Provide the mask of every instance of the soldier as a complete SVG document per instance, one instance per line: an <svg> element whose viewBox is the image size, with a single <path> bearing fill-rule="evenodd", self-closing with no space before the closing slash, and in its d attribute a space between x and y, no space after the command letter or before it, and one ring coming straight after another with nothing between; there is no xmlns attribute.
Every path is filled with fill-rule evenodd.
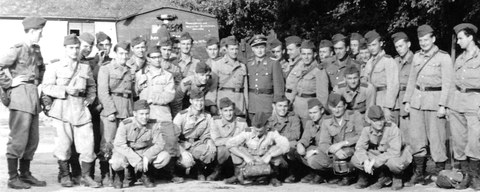
<svg viewBox="0 0 480 192"><path fill-rule="evenodd" d="M399 111L399 126L402 133L402 140L408 143L409 136L408 135L407 129L409 125L409 114L405 111L405 107L403 103L403 99L405 94L407 84L411 69L410 70L413 57L413 53L410 49L411 43L407 35L403 32L398 32L394 34L393 33L392 38L398 55L395 59L399 65L398 70L399 68L399 84L400 82L399 92L395 109L397 111Z"/></svg>
<svg viewBox="0 0 480 192"><path fill-rule="evenodd" d="M110 175L109 165L108 161L111 156L114 138L116 133L119 122L133 115L133 98L134 76L131 71L136 70L131 68L127 65L131 46L126 42L120 42L114 47L115 57L110 63L102 66L100 68L98 76L98 97L103 107L103 109L100 114L101 122L101 132L102 138L99 156L100 162L100 167L102 182L103 186L108 186L112 184L112 179L113 175ZM135 67L135 65L130 66Z"/></svg>
<svg viewBox="0 0 480 192"><path fill-rule="evenodd" d="M193 74L194 72L195 66L200 60L196 58L194 58L191 54L191 52L193 44L193 39L188 32L183 32L180 36L179 41L180 55L172 62L175 64L179 66L182 74L182 78L186 78L185 77Z"/></svg>
<svg viewBox="0 0 480 192"><path fill-rule="evenodd" d="M204 112L204 108L205 98L204 93L198 90L192 90L190 94L190 100L191 106L188 108L182 111L175 117L173 122L178 130L175 132L180 133L178 140L179 139L181 157L181 162L180 164L188 170L196 163L195 171L198 180L205 181L205 167L213 162L217 151L214 141L211 139L210 130L213 124L213 120L210 114Z"/></svg>
<svg viewBox="0 0 480 192"><path fill-rule="evenodd" d="M416 183L421 182L425 180L425 175L427 147L429 147L432 158L436 165L432 176L437 175L441 170L445 169L445 163L447 159L446 152L446 121L445 117L446 111L447 98L453 77L453 68L450 56L445 52L441 50L434 44L436 39L433 33L433 29L428 25L421 25L417 30L421 50L416 52L413 57L411 70L403 102L405 103L405 111L410 113L410 125L408 131L413 152L414 156L415 166L414 174L406 186L412 186Z"/></svg>
<svg viewBox="0 0 480 192"><path fill-rule="evenodd" d="M275 187L283 185L278 179L280 164L284 161L282 156L289 151L289 144L288 139L282 136L275 130L268 130L266 125L268 119L268 115L262 112L256 114L252 120L252 127L245 131L233 137L226 142L226 146L231 153L232 160L235 166L235 174L239 182L243 184L243 174L241 169L247 166L251 166L255 164L269 164L272 168L271 178L270 183Z"/></svg>
<svg viewBox="0 0 480 192"><path fill-rule="evenodd" d="M361 34L357 33L352 33L350 36L350 40L349 44L350 50L350 58L356 60L357 57L359 53L360 40L364 38L363 37Z"/></svg>
<svg viewBox="0 0 480 192"><path fill-rule="evenodd" d="M302 41L301 37L295 36L290 36L286 38L285 39L285 44L287 52L288 58L288 62L284 63L285 64L281 66L283 70L284 77L287 78L295 66L299 63L301 59L300 54L300 48Z"/></svg>
<svg viewBox="0 0 480 192"><path fill-rule="evenodd" d="M6 153L8 168L9 179L7 184L9 188L20 189L28 189L32 186L46 186L46 182L38 180L31 175L30 168L30 163L38 146L39 138L39 118L38 114L41 112L40 101L38 95L37 85L42 82L42 77L45 67L38 42L42 36L43 28L46 23L46 19L39 17L27 17L22 22L25 34L25 39L23 43L19 43L10 48L7 52L0 57L0 65L1 69L0 76L0 85L3 90L9 94L10 103L5 105L9 108L9 126L10 130ZM7 70L10 74L6 73Z"/></svg>
<svg viewBox="0 0 480 192"><path fill-rule="evenodd" d="M226 144L229 139L245 131L248 127L245 119L240 117L236 117L234 112L235 104L228 98L225 97L220 100L219 106L220 110L220 116L213 117L213 122L212 127L210 130L211 137L215 144L217 148L216 164L213 173L208 176L206 180L211 181L216 180L221 174L221 170L226 166L227 161L230 157L230 151L226 148ZM236 181L235 176L226 180L232 181ZM231 182L225 181L229 184Z"/></svg>
<svg viewBox="0 0 480 192"><path fill-rule="evenodd" d="M368 32L365 36L368 48L372 56L368 61L365 66L362 76L363 79L367 81L374 85L376 90L376 100L375 104L383 107L385 116L388 121L398 122L398 112L393 110L395 106L399 90L399 75L398 64L391 56L386 54L382 47L383 47L383 42L381 36L374 30Z"/></svg>
<svg viewBox="0 0 480 192"><path fill-rule="evenodd" d="M365 65L371 57L371 55L368 49L368 46L365 39L361 39L359 44L359 53L356 58L357 61L361 63L361 67L360 69L362 72L365 66Z"/></svg>
<svg viewBox="0 0 480 192"><path fill-rule="evenodd" d="M248 93L248 113L251 120L255 114L255 113L264 112L271 115L272 111L272 105L274 97L280 97L284 95L285 85L280 64L278 62L266 57L266 37L262 35L255 35L252 41L250 42L255 58L249 61L247 65L249 86Z"/></svg>
<svg viewBox="0 0 480 192"><path fill-rule="evenodd" d="M218 39L214 37L210 37L208 40L207 38L206 47L205 51L206 50L208 57L208 59L204 62L211 68L212 66L213 61L220 59L219 58L219 43Z"/></svg>
<svg viewBox="0 0 480 192"><path fill-rule="evenodd" d="M321 40L321 41L319 44L319 63L329 63L327 62L334 59L330 57L334 56L333 55L333 45L331 41L324 39L325 40Z"/></svg>
<svg viewBox="0 0 480 192"><path fill-rule="evenodd" d="M327 102L328 94L328 87L329 83L328 76L325 70L318 67L318 63L314 60L315 54L315 48L314 43L306 39L302 44L301 48L302 60L299 64L295 66L290 75L294 79L298 82L294 88L292 92L293 97L292 101L294 110L297 115L299 115L302 120L302 123L305 124L308 117L308 101L312 98L317 98L322 104Z"/></svg>
<svg viewBox="0 0 480 192"><path fill-rule="evenodd" d="M64 43L66 53L65 58L55 63L51 64L45 72L43 84L43 93L55 99L49 112L49 116L52 117L51 122L52 126L56 128L55 148L54 154L58 161L59 166L62 173L61 184L64 188L73 186L70 176L68 160L70 159L70 146L74 143L77 151L80 155L80 160L82 163L82 173L85 186L96 188L100 187L100 184L94 181L90 174L96 156L94 152L94 142L91 115L87 108L94 100L96 96L96 86L90 66L78 62L80 42L75 34L65 36Z"/></svg>
<svg viewBox="0 0 480 192"><path fill-rule="evenodd" d="M334 86L333 92L341 95L345 98L347 106L347 110L354 112L355 116L359 122L365 122L365 116L367 109L375 104L375 88L370 83L366 82L360 82L360 72L358 68L353 65L349 65L343 72L345 81L340 83L335 87Z"/></svg>
<svg viewBox="0 0 480 192"><path fill-rule="evenodd" d="M222 38L220 42L219 53L219 57L224 57L225 54L227 50L226 40L228 37L224 38Z"/></svg>
<svg viewBox="0 0 480 192"><path fill-rule="evenodd" d="M330 63L324 63L322 64L326 71L327 71L328 77L330 81L330 87L333 88L339 83L343 81L343 72L347 66L352 65L356 65L354 66L360 67L360 63L357 62L348 55L349 48L348 43L349 42L347 38L341 34L336 34L332 37L333 49L335 52L335 60L331 60Z"/></svg>
<svg viewBox="0 0 480 192"><path fill-rule="evenodd" d="M402 143L401 132L395 123L386 121L383 114L383 110L379 105L369 107L368 116L370 126L364 127L355 147L355 153L351 161L354 166L360 170L359 181L355 184L355 188L359 189L367 187L369 183L368 181L370 177L368 174L378 176L378 180L369 188L376 190L380 189L392 181L391 175L393 172L393 177L392 190L399 190L403 188L402 184L403 170L412 162L412 155L410 151L410 147L402 147Z"/></svg>
<svg viewBox="0 0 480 192"><path fill-rule="evenodd" d="M172 45L171 54L169 59L172 61L174 61L178 59L180 55L180 45L179 45L180 43L178 38L174 36L169 39L172 41Z"/></svg>
<svg viewBox="0 0 480 192"><path fill-rule="evenodd" d="M284 65L286 61L283 57L284 51L282 43L278 39L274 39L269 41L268 42L268 47L270 51L270 58L273 60L279 61L281 66L283 66Z"/></svg>
<svg viewBox="0 0 480 192"><path fill-rule="evenodd" d="M133 53L128 61L127 60L126 66L128 66L132 72L133 74L145 67L147 60L146 62L145 54L147 50L146 44L146 40L139 36L132 39L130 45L131 47L129 48L132 52Z"/></svg>
<svg viewBox="0 0 480 192"><path fill-rule="evenodd" d="M190 106L189 97L190 93L191 95L191 90L195 89L203 92L207 93L205 97L205 106L206 110L212 114L217 114L216 102L215 104L216 97L213 91L209 91L212 87L212 82L210 78L209 79L211 70L204 61L200 61L196 66L194 74L183 79L179 86L177 86L175 100L177 101L181 101L183 105L182 110L187 108Z"/></svg>
<svg viewBox="0 0 480 192"><path fill-rule="evenodd" d="M95 37L91 34L87 32L85 32L81 34L78 38L80 41L80 61L89 61L93 59L88 57L91 54L93 46L95 41ZM94 64L92 63L88 62L90 63L88 64Z"/></svg>
<svg viewBox="0 0 480 192"><path fill-rule="evenodd" d="M246 117L247 111L248 95L248 91L246 88L248 87L247 78L247 69L245 65L237 60L238 50L238 42L234 36L230 36L225 39L227 50L224 57L218 60L212 64L212 87L211 91L215 92L212 94L217 95L215 100L215 104L219 102L218 98L227 97L235 103L235 115L242 117Z"/></svg>
<svg viewBox="0 0 480 192"><path fill-rule="evenodd" d="M309 173L303 178L301 180L302 183L320 184L320 183L324 182L321 171L317 171L322 167L320 166L324 157L320 154L318 154L318 145L320 136L321 126L325 118L325 110L323 106L318 99L314 98L308 101L308 111L310 119L307 122L302 135L301 139L297 142L296 151L299 157L304 165L308 166Z"/></svg>
<svg viewBox="0 0 480 192"><path fill-rule="evenodd" d="M155 186L151 179L152 168L160 169L168 163L170 159L170 155L165 150L165 142L161 130L164 123L169 124L169 122L157 122L148 118L150 109L148 102L145 100L139 100L135 102L133 109L133 116L123 120L119 124L118 130L115 137L114 144L114 150L111 161L111 165L117 176L115 177L114 188L118 189L123 188L124 168L129 167L133 167L137 173L142 174L142 182L146 188L151 188Z"/></svg>
<svg viewBox="0 0 480 192"><path fill-rule="evenodd" d="M463 23L453 27L457 36L457 42L464 51L455 61L454 70L454 77L448 101L448 113L452 138L453 151L455 160L459 161L464 177L460 185L456 186L457 189L465 189L470 186L476 190L480 190L480 144L478 138L480 138L478 127L479 127L479 98L480 87L479 83L480 75L478 66L480 62L478 55L480 51L478 44L477 31L477 27L469 23Z"/></svg>
<svg viewBox="0 0 480 192"><path fill-rule="evenodd" d="M327 171L332 168L334 173L341 176L341 180L336 177L329 181L330 184L337 184L341 186L346 186L351 184L353 178L352 171L350 164L350 161L355 151L354 146L360 135L363 126L363 122L357 120L352 112L346 112L347 105L344 97L335 93L329 94L328 103L328 107L332 114L332 115L328 117L322 122L317 150L312 153L318 155L319 155L317 170L323 171Z"/></svg>
<svg viewBox="0 0 480 192"><path fill-rule="evenodd" d="M91 66L95 80L97 80L98 72L100 67L113 59L109 57L109 55L111 50L112 44L111 38L103 32L99 31L96 35L97 43L96 48L97 46L98 51L93 60L95 62L90 62Z"/></svg>

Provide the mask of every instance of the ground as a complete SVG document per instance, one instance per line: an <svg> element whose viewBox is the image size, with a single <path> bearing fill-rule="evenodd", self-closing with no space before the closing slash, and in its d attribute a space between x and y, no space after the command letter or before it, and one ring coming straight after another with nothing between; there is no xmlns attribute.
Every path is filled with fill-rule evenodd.
<svg viewBox="0 0 480 192"><path fill-rule="evenodd" d="M220 181L212 182L186 181L188 182L181 184L163 183L159 182L155 188L148 189L139 184L137 186L122 189L121 191L154 191L185 192L192 191L196 192L229 191L251 191L262 192L273 191L278 192L283 191L287 192L296 191L318 191L341 192L346 191L350 192L363 191L368 191L368 189L358 190L352 186L346 187L339 187L335 185L322 184L318 185L302 184L285 184L281 187L263 186L251 186L227 185ZM55 131L52 127L48 126L48 120L42 116L40 131L40 144L33 161L31 169L36 177L47 181L47 187L33 187L29 190L23 190L26 191L44 192L57 191L120 191L110 187L94 189L81 186L70 188L62 188L56 181L58 170L56 160L52 154L54 146L54 139ZM0 154L5 154L9 131L8 124L8 111L0 107ZM412 188L405 188L401 191L418 192L459 191L457 190L445 190L437 188L433 183L427 186L418 185ZM17 191L7 188L7 184L8 176L6 163L0 163L0 191ZM5 155L0 155L0 162L6 162ZM385 188L380 191L392 191L388 188ZM461 191L474 191L470 189Z"/></svg>

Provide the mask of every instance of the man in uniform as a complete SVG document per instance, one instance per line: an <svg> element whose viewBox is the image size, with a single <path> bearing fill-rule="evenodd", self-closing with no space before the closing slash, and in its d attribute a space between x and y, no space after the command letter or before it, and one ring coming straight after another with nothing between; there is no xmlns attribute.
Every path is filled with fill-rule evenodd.
<svg viewBox="0 0 480 192"><path fill-rule="evenodd" d="M117 175L113 184L115 189L123 188L124 168L129 167L133 167L135 171L142 174L142 181L145 187L150 188L154 187L154 184L151 180L151 173L153 168L160 169L164 167L170 160L170 155L165 150L165 142L161 130L163 123L158 123L154 120L149 120L149 103L145 100L139 100L135 102L133 109L133 116L123 120L119 124L118 130L115 137L114 143L114 150L111 161L110 159L112 168Z"/></svg>
<svg viewBox="0 0 480 192"><path fill-rule="evenodd" d="M210 130L211 137L215 144L217 148L217 154L215 163L216 165L212 174L210 174L207 178L208 181L212 181L217 179L221 175L221 171L227 162L230 157L230 151L226 148L226 144L229 139L245 131L248 127L245 119L240 117L236 117L234 112L235 104L228 98L225 97L220 100L219 106L220 110L220 116L213 117L213 122L212 126ZM226 180L233 180L233 182L236 178L235 176L233 177Z"/></svg>
<svg viewBox="0 0 480 192"><path fill-rule="evenodd" d="M231 153L232 160L235 166L235 174L240 183L244 182L243 174L241 169L247 166L251 166L255 164L267 164L271 166L272 170L270 183L275 187L283 185L278 179L280 164L284 161L282 156L289 151L289 144L288 139L282 136L275 130L268 130L267 125L268 115L262 112L256 114L252 120L252 128L249 129L233 137L226 142L226 146Z"/></svg>
<svg viewBox="0 0 480 192"><path fill-rule="evenodd" d="M283 56L284 52L284 49L282 43L277 39L273 39L268 41L268 48L270 51L271 52L267 55L270 55L270 58L273 60L279 61L281 66L283 66L284 65L286 61Z"/></svg>
<svg viewBox="0 0 480 192"><path fill-rule="evenodd" d="M415 183L424 182L425 178L426 161L427 147L429 147L431 156L436 165L433 175L438 174L441 170L445 169L445 163L447 159L445 142L446 142L446 103L453 76L453 65L450 56L444 51L440 50L435 44L436 38L433 33L435 31L428 25L423 25L418 27L417 32L421 50L416 52L413 57L411 70L403 102L405 103L405 111L410 113L410 122L408 130L410 142L414 156L415 167L414 174L406 186L413 186Z"/></svg>
<svg viewBox="0 0 480 192"><path fill-rule="evenodd" d="M78 62L80 42L75 34L65 36L64 43L66 53L64 58L58 62L51 64L46 71L43 80L43 93L54 98L52 107L49 111L49 116L52 117L51 122L52 126L56 128L56 132L54 156L57 158L61 173L61 185L65 187L69 187L73 186L70 176L69 166L68 162L71 152L70 148L73 142L77 151L80 155L80 160L82 163L82 173L85 186L89 186L95 188L100 187L100 184L94 181L90 174L94 160L95 160L93 130L91 120L91 115L87 108L94 100L96 96L96 86L90 66Z"/></svg>
<svg viewBox="0 0 480 192"><path fill-rule="evenodd" d="M112 46L112 42L110 37L103 32L99 31L96 35L97 43L96 48L97 46L98 51L93 60L95 62L91 62L90 65L92 69L95 81L97 78L98 73L100 66L101 66L108 62L112 60L109 56Z"/></svg>
<svg viewBox="0 0 480 192"><path fill-rule="evenodd" d="M24 27L25 35L24 42L16 44L0 57L0 65L1 69L0 76L0 86L7 93L9 93L10 103L6 105L9 109L9 126L10 130L6 153L9 178L7 184L9 188L20 189L27 189L32 186L46 186L46 182L37 180L30 172L30 163L38 146L39 138L39 118L38 114L42 111L38 94L37 85L41 83L43 74L45 67L38 42L42 36L42 32L46 22L45 18L35 17L27 17L22 22ZM10 74L4 72L6 71L10 72ZM20 177L18 172L20 170Z"/></svg>
<svg viewBox="0 0 480 192"><path fill-rule="evenodd" d="M328 86L329 84L328 76L325 70L318 67L318 63L314 60L315 54L315 47L313 43L309 40L305 40L301 46L302 61L297 65L295 67L288 78L291 78L297 81L296 85L292 92L293 98L291 102L293 103L293 108L296 114L299 115L302 120L302 123L305 124L308 117L308 101L312 98L316 98L323 104L327 102L329 90Z"/></svg>
<svg viewBox="0 0 480 192"><path fill-rule="evenodd" d="M196 58L195 59L191 53L191 52L193 44L193 39L188 32L183 32L180 36L179 41L180 53L179 57L176 58L173 63L174 63L179 66L181 71L182 77L182 79L194 73L195 66L200 60Z"/></svg>
<svg viewBox="0 0 480 192"><path fill-rule="evenodd" d="M178 130L175 132L179 133L179 139L181 158L181 165L188 170L196 163L194 170L198 180L205 180L205 167L214 161L216 153L216 146L214 142L211 138L210 131L213 121L211 115L205 112L204 109L205 97L203 92L199 90L192 90L190 94L190 100L191 106L188 108L178 113L178 115L174 118L173 122Z"/></svg>
<svg viewBox="0 0 480 192"><path fill-rule="evenodd" d="M328 182L332 184L337 183L341 186L346 186L351 184L352 180L352 170L350 166L350 161L355 151L354 146L358 139L363 128L363 122L359 121L355 118L355 114L351 112L347 112L347 105L344 97L335 93L331 93L328 99L328 107L332 114L333 115L328 117L322 122L317 151L312 153L319 155L319 162L318 170L323 171L327 171L333 168L333 172L337 175L341 175L342 179L334 178Z"/></svg>
<svg viewBox="0 0 480 192"><path fill-rule="evenodd" d="M238 53L239 49L238 42L234 36L230 36L225 39L227 49L224 57L218 60L212 64L212 88L209 92L215 92L212 94L217 95L215 102L218 104L220 98L227 97L235 103L235 115L242 117L246 117L247 113L248 95L247 69L245 65L237 60Z"/></svg>
<svg viewBox="0 0 480 192"><path fill-rule="evenodd" d="M355 188L360 189L368 186L370 176L367 174L378 176L378 180L369 188L377 190L380 189L389 183L392 179L390 175L393 173L393 177L392 190L399 190L403 188L402 183L403 170L412 162L412 155L409 147L402 148L402 143L401 132L395 123L386 121L384 117L382 108L376 105L369 108L368 117L370 126L364 127L355 147L355 153L351 161L354 166L360 170L359 181L355 184Z"/></svg>
<svg viewBox="0 0 480 192"><path fill-rule="evenodd" d="M361 34L357 33L352 33L350 36L350 43L349 41L350 49L350 58L356 60L357 56L359 53L360 40L364 38L363 37Z"/></svg>
<svg viewBox="0 0 480 192"><path fill-rule="evenodd" d="M112 177L110 177L109 163L108 162L112 154L113 142L119 122L126 118L132 116L133 98L134 77L131 73L133 69L127 66L128 59L131 46L125 42L120 42L114 47L115 57L110 63L102 66L100 68L98 76L98 97L103 107L103 109L100 114L101 122L101 132L102 138L99 156L100 162L100 167L102 182L103 186L108 186L112 184Z"/></svg>
<svg viewBox="0 0 480 192"><path fill-rule="evenodd" d="M281 66L283 71L284 77L287 78L295 66L299 63L301 59L300 54L300 48L302 41L301 37L295 36L288 36L290 37L285 38L285 44L287 52L288 58L287 62L283 65Z"/></svg>
<svg viewBox="0 0 480 192"><path fill-rule="evenodd" d="M183 79L179 86L176 87L176 92L175 101L181 101L183 105L182 110L187 108L190 106L189 97L190 93L194 89L207 93L205 97L205 106L206 110L210 112L210 114L217 114L216 102L215 104L216 97L213 91L209 91L212 86L212 82L210 78L210 74L211 70L204 61L200 61L195 68L195 73Z"/></svg>
<svg viewBox="0 0 480 192"><path fill-rule="evenodd" d="M248 92L248 113L251 120L256 113L263 112L271 115L272 111L272 105L274 97L280 97L284 95L285 87L284 79L282 73L282 68L278 62L271 59L266 56L266 37L262 35L255 35L253 39L250 43L253 52L255 56L247 65L249 87Z"/></svg>
<svg viewBox="0 0 480 192"><path fill-rule="evenodd" d="M323 63L323 68L324 66L328 75L330 83L330 87L333 88L339 83L343 81L343 72L346 67L350 65L354 65L360 68L360 64L350 57L348 53L349 52L348 39L344 35L340 34L335 34L332 38L333 45L335 54L335 60L331 60L330 63Z"/></svg>
<svg viewBox="0 0 480 192"><path fill-rule="evenodd" d="M132 39L130 45L131 47L129 48L133 54L132 55L128 61L127 60L126 66L128 66L132 72L133 73L135 73L145 67L147 60L146 62L145 54L147 50L146 44L146 40L139 36Z"/></svg>
<svg viewBox="0 0 480 192"><path fill-rule="evenodd" d="M361 66L360 69L362 72L365 66L365 65L371 57L371 55L368 49L368 46L365 39L361 39L360 42L359 49L359 53L356 58L357 61L360 62Z"/></svg>
<svg viewBox="0 0 480 192"><path fill-rule="evenodd" d="M376 90L376 100L375 104L383 107L385 116L388 121L392 121L396 123L397 118L399 114L394 109L399 90L399 75L398 64L391 56L387 55L383 49L383 42L381 36L374 30L368 32L365 36L368 46L368 48L372 56L368 61L363 72L362 77L367 81L374 85Z"/></svg>
<svg viewBox="0 0 480 192"><path fill-rule="evenodd" d="M325 40L321 40L321 41L319 44L319 63L329 63L330 59L333 60L335 59L333 57L332 59L333 53L333 45L331 41L329 40L323 39Z"/></svg>
<svg viewBox="0 0 480 192"><path fill-rule="evenodd" d="M408 143L408 138L409 140L407 129L409 125L409 114L405 111L405 107L403 101L411 69L411 65L413 57L413 53L410 49L411 43L407 35L403 32L398 32L394 34L393 33L392 38L398 55L395 59L399 65L398 70L399 68L399 84L400 82L399 92L395 109L397 111L399 111L399 118L398 125L402 133L402 140Z"/></svg>
<svg viewBox="0 0 480 192"><path fill-rule="evenodd" d="M208 57L208 59L204 62L208 65L211 69L213 61L218 60L219 58L219 43L218 39L214 37L210 37L208 40L207 38L206 47L205 51L206 50Z"/></svg>

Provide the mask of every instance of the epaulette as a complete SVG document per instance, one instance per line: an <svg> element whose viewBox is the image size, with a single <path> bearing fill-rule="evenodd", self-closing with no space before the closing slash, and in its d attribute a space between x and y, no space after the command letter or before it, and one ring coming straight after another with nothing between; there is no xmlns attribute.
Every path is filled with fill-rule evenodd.
<svg viewBox="0 0 480 192"><path fill-rule="evenodd" d="M253 130L249 127L247 127L246 129L245 127L245 132L251 132Z"/></svg>
<svg viewBox="0 0 480 192"><path fill-rule="evenodd" d="M192 81L190 80L183 82L183 85L186 86L190 86L192 83Z"/></svg>
<svg viewBox="0 0 480 192"><path fill-rule="evenodd" d="M238 122L245 122L246 124L246 119L241 117L238 117L236 118Z"/></svg>
<svg viewBox="0 0 480 192"><path fill-rule="evenodd" d="M337 84L338 88L343 88L347 87L347 84L344 82Z"/></svg>
<svg viewBox="0 0 480 192"><path fill-rule="evenodd" d="M368 83L364 82L363 82L359 85L362 87L368 88Z"/></svg>
<svg viewBox="0 0 480 192"><path fill-rule="evenodd" d="M213 119L216 120L221 119L221 116L213 116Z"/></svg>
<svg viewBox="0 0 480 192"><path fill-rule="evenodd" d="M125 125L133 122L132 119L126 118L128 119L124 119L122 122L124 125L125 123Z"/></svg>
<svg viewBox="0 0 480 192"><path fill-rule="evenodd" d="M289 113L288 111L288 116L295 116L296 115L295 112L291 111Z"/></svg>
<svg viewBox="0 0 480 192"><path fill-rule="evenodd" d="M449 54L449 53L443 50L439 50L439 52L445 54Z"/></svg>
<svg viewBox="0 0 480 192"><path fill-rule="evenodd" d="M170 121L161 121L160 124L162 126L167 126L172 124L172 122Z"/></svg>
<svg viewBox="0 0 480 192"><path fill-rule="evenodd" d="M183 110L178 113L183 114L184 114L188 112L186 108L185 110Z"/></svg>
<svg viewBox="0 0 480 192"><path fill-rule="evenodd" d="M150 119L149 118L148 123L156 123L158 121L155 119Z"/></svg>
<svg viewBox="0 0 480 192"><path fill-rule="evenodd" d="M49 62L51 63L55 63L60 61L60 59L56 58L58 59L53 59Z"/></svg>

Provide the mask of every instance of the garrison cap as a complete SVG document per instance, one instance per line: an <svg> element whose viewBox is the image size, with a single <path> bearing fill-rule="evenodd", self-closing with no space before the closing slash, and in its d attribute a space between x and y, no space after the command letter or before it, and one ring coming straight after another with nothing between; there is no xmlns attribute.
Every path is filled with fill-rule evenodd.
<svg viewBox="0 0 480 192"><path fill-rule="evenodd" d="M255 35L252 39L250 43L251 47L253 47L258 45L265 44L266 46L267 42L267 37L263 35L259 34L260 35Z"/></svg>
<svg viewBox="0 0 480 192"><path fill-rule="evenodd" d="M323 39L325 40L321 40L319 44L319 48L329 47L329 48L333 47L333 43L329 40Z"/></svg>
<svg viewBox="0 0 480 192"><path fill-rule="evenodd" d="M380 34L375 31L376 30L372 30L368 32L365 35L366 43L369 44L375 40L381 37Z"/></svg>
<svg viewBox="0 0 480 192"><path fill-rule="evenodd" d="M80 44L80 42L76 35L75 34L71 34L64 37L64 46L69 45Z"/></svg>
<svg viewBox="0 0 480 192"><path fill-rule="evenodd" d="M114 50L118 50L116 49L121 48L127 51L130 51L130 44L128 42L124 41L117 43L114 48Z"/></svg>
<svg viewBox="0 0 480 192"><path fill-rule="evenodd" d="M315 47L314 43L310 40L304 40L302 43L300 48L303 49L310 49L314 50L315 48Z"/></svg>
<svg viewBox="0 0 480 192"><path fill-rule="evenodd" d="M143 43L141 42L145 42L146 45L146 40L139 36L136 37L131 40L130 46L131 45L133 47L137 45Z"/></svg>
<svg viewBox="0 0 480 192"><path fill-rule="evenodd" d="M101 42L105 40L110 39L110 37L106 34L103 32L101 31L96 34L97 43Z"/></svg>
<svg viewBox="0 0 480 192"><path fill-rule="evenodd" d="M319 106L319 108L323 108L323 104L316 98L311 98L313 99L308 100L307 106L308 104L308 109L311 109L316 106Z"/></svg>
<svg viewBox="0 0 480 192"><path fill-rule="evenodd" d="M382 120L384 118L384 114L383 111L380 106L376 105L374 105L370 107L368 111L367 117L370 119L374 121Z"/></svg>
<svg viewBox="0 0 480 192"><path fill-rule="evenodd" d="M273 99L273 103L281 102L286 101L290 101L284 96L286 95L281 94L283 95L275 95Z"/></svg>
<svg viewBox="0 0 480 192"><path fill-rule="evenodd" d="M343 101L345 105L346 104L345 99L343 96L337 93L331 93L328 98L328 104L329 106L333 106L333 107L337 106L340 101Z"/></svg>
<svg viewBox="0 0 480 192"><path fill-rule="evenodd" d="M368 48L368 46L365 39L366 38L362 38L359 42L359 50L369 49Z"/></svg>
<svg viewBox="0 0 480 192"><path fill-rule="evenodd" d="M256 128L264 128L267 122L268 122L268 118L270 117L263 112L259 112L261 113L256 113L254 117L253 118L252 122L252 126Z"/></svg>
<svg viewBox="0 0 480 192"><path fill-rule="evenodd" d="M344 73L345 76L351 74L360 74L360 72L358 68L359 67L357 67L354 65L350 65L346 67L343 73Z"/></svg>
<svg viewBox="0 0 480 192"><path fill-rule="evenodd" d="M235 36L229 36L223 39L224 41L225 46L228 45L238 45L239 43L237 39L236 40Z"/></svg>
<svg viewBox="0 0 480 192"><path fill-rule="evenodd" d="M287 46L291 44L300 45L302 43L302 39L300 37L296 36L290 36L286 38L285 39L285 45Z"/></svg>
<svg viewBox="0 0 480 192"><path fill-rule="evenodd" d="M150 56L151 53L160 53L159 47L157 45L153 44L149 46L147 50L147 56Z"/></svg>
<svg viewBox="0 0 480 192"><path fill-rule="evenodd" d="M432 27L429 25L425 24L420 26L417 28L417 35L418 37L422 37L426 35L426 34L433 33L434 31Z"/></svg>
<svg viewBox="0 0 480 192"><path fill-rule="evenodd" d="M160 37L159 40L158 45L161 46L171 46L173 45L172 40L168 37Z"/></svg>
<svg viewBox="0 0 480 192"><path fill-rule="evenodd" d="M233 106L236 104L227 97L224 97L220 99L219 104L219 108L222 109L228 107Z"/></svg>
<svg viewBox="0 0 480 192"><path fill-rule="evenodd" d="M409 39L407 35L403 32L398 32L394 34L390 37L392 38L394 43L395 43L400 40L402 39L406 41L409 41Z"/></svg>
<svg viewBox="0 0 480 192"><path fill-rule="evenodd" d="M140 100L139 100L134 103L133 110L136 111L146 109L150 109L149 105L147 101L147 100L142 99Z"/></svg>
<svg viewBox="0 0 480 192"><path fill-rule="evenodd" d="M268 43L270 49L272 49L282 45L282 44L279 40L275 38L275 39L270 40Z"/></svg>
<svg viewBox="0 0 480 192"><path fill-rule="evenodd" d="M332 43L335 44L339 42L340 41L345 41L346 37L342 34L338 34L340 33L336 34L332 37Z"/></svg>
<svg viewBox="0 0 480 192"><path fill-rule="evenodd" d="M350 40L355 40L360 41L363 37L361 34L357 33L352 33L350 36Z"/></svg>
<svg viewBox="0 0 480 192"><path fill-rule="evenodd" d="M26 17L22 22L23 25L25 30L32 29L36 29L43 28L45 25L47 21L47 20L41 17Z"/></svg>
<svg viewBox="0 0 480 192"><path fill-rule="evenodd" d="M462 23L457 25L453 28L456 34L457 32L457 34L462 30L468 28L472 29L475 32L473 33L477 33L478 28L474 25L470 23Z"/></svg>
<svg viewBox="0 0 480 192"><path fill-rule="evenodd" d="M219 43L218 39L214 37L211 37L207 39L206 44L207 47L213 45L219 45Z"/></svg>
<svg viewBox="0 0 480 192"><path fill-rule="evenodd" d="M95 38L91 33L85 32L81 34L78 38L83 41L91 45L93 45L95 40Z"/></svg>
<svg viewBox="0 0 480 192"><path fill-rule="evenodd" d="M226 42L227 36L226 38L222 38L220 41L220 47L226 46Z"/></svg>
<svg viewBox="0 0 480 192"><path fill-rule="evenodd" d="M207 73L211 71L210 67L204 62L206 61L200 61L200 62L196 64L195 71L195 73Z"/></svg>
<svg viewBox="0 0 480 192"><path fill-rule="evenodd" d="M189 33L190 32L183 32L180 36L179 41L186 40L192 40L193 42L193 39Z"/></svg>
<svg viewBox="0 0 480 192"><path fill-rule="evenodd" d="M190 92L190 99L194 99L203 98L205 95L206 94L202 91L197 89L192 89Z"/></svg>

